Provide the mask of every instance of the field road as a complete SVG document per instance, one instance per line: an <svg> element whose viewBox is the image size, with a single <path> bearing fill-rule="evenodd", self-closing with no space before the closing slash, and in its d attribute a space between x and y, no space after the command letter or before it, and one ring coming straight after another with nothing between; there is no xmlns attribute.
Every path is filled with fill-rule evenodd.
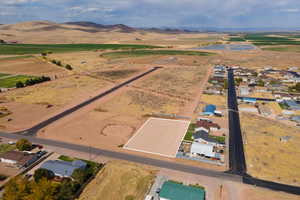
<svg viewBox="0 0 300 200"><path fill-rule="evenodd" d="M204 176L218 178L231 181L240 182L242 181L242 177L235 175L223 172L222 172L186 165L172 162L139 156L121 152L112 151L96 148L80 145L46 139L39 138L32 136L26 136L18 134L5 133L1 132L0 137L9 138L7 139L17 140L23 138L27 139L33 143L44 145L55 148L61 148L65 149L69 151L71 150L75 152L82 153L90 153L95 156L102 156L114 159L125 160L131 162L153 166L161 168L171 169L173 170L185 172L192 174L202 175Z"/></svg>
<svg viewBox="0 0 300 200"><path fill-rule="evenodd" d="M141 78L161 68L162 67L155 67L145 72L126 81L117 85L110 89L98 95L79 104L60 113L36 125L26 130L15 132L15 134L28 135L36 135L38 131L47 126L60 119L65 117L82 108L92 103L97 100L102 98L107 95Z"/></svg>

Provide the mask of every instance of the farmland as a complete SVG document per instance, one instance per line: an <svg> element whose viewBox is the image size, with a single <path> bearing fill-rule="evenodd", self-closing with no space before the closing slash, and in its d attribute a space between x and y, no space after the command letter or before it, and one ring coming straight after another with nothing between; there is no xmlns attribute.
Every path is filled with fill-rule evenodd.
<svg viewBox="0 0 300 200"><path fill-rule="evenodd" d="M114 161L109 163L101 170L93 181L86 187L81 195L80 194L79 200L103 200L122 199L126 200L133 199L139 200L144 198L145 194L149 191L155 177L155 171L150 169L149 167L141 166L135 164L117 161Z"/></svg>
<svg viewBox="0 0 300 200"><path fill-rule="evenodd" d="M156 48L160 48L156 46L144 45L143 45L111 44L1 44L0 47L0 55L14 55L35 54L39 54L44 52L59 53L67 52L82 51L90 51L102 49L102 50L107 49L111 49L115 50L120 49L135 49Z"/></svg>
<svg viewBox="0 0 300 200"><path fill-rule="evenodd" d="M178 55L197 56L207 56L214 55L216 54L206 52L194 51L188 51L170 50L135 50L133 51L123 51L111 52L102 54L103 57L110 58L115 58L134 57L146 56L157 55Z"/></svg>
<svg viewBox="0 0 300 200"><path fill-rule="evenodd" d="M300 137L297 133L297 129L275 121L271 121L262 117L258 117L254 115L242 113L241 118L241 125L244 138L246 142L245 147L247 170L250 175L263 179L293 185L300 185L300 180L299 165L300 151L298 147L300 144ZM280 142L280 136L291 136L291 140L287 142Z"/></svg>
<svg viewBox="0 0 300 200"><path fill-rule="evenodd" d="M16 83L19 82L26 82L26 80L33 78L35 77L23 75L17 75L15 76L11 76L6 78L4 77L0 79L0 88L11 88L16 87Z"/></svg>

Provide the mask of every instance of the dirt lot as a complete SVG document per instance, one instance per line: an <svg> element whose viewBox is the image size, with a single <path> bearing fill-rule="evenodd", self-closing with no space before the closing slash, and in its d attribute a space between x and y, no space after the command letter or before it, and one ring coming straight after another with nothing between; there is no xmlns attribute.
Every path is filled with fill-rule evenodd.
<svg viewBox="0 0 300 200"><path fill-rule="evenodd" d="M128 142L124 147L126 149L148 153L156 154L169 157L176 157L177 152L184 136L188 128L190 121L174 120L154 118L150 118L135 134ZM172 140L169 139L172 138Z"/></svg>
<svg viewBox="0 0 300 200"><path fill-rule="evenodd" d="M300 145L300 141L299 130L293 127L288 126L279 122L254 115L242 113L241 118L241 123L243 135L246 142L245 146L246 160L249 175L250 174L258 178L294 185L300 185L300 174L299 167L300 149L298 148ZM283 136L291 136L290 140L286 142L281 142L279 138Z"/></svg>
<svg viewBox="0 0 300 200"><path fill-rule="evenodd" d="M101 170L93 181L86 187L81 195L80 194L79 200L118 200L126 200L130 199L139 200L143 200L145 196L150 189L155 177L156 172L151 168L135 164L124 162L118 161L114 161L106 164L106 166Z"/></svg>
<svg viewBox="0 0 300 200"><path fill-rule="evenodd" d="M40 75L50 76L67 74L67 71L62 68L56 66L48 63L39 58L34 57L30 57L32 58L14 59L2 60L0 63L0 72L2 73L15 74L20 74L33 75L42 76Z"/></svg>

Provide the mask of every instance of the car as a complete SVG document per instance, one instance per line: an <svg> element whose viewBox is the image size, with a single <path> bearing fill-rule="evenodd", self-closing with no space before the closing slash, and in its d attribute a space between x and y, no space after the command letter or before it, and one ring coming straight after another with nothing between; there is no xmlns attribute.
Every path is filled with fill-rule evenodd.
<svg viewBox="0 0 300 200"><path fill-rule="evenodd" d="M41 157L46 154L47 154L47 151L38 151L36 154L40 157Z"/></svg>
<svg viewBox="0 0 300 200"><path fill-rule="evenodd" d="M9 141L8 144L13 145L17 143L13 141Z"/></svg>

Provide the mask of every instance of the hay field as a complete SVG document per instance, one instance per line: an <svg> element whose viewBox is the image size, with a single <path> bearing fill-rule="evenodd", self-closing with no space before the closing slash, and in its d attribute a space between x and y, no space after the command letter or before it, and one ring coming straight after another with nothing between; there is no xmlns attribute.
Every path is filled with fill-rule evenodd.
<svg viewBox="0 0 300 200"><path fill-rule="evenodd" d="M241 116L241 125L243 134L246 141L245 147L247 170L250 175L264 179L287 184L300 186L300 148L299 150L300 140L299 130L276 121L271 120L254 115L242 113ZM291 136L291 139L287 142L280 142L280 136Z"/></svg>
<svg viewBox="0 0 300 200"><path fill-rule="evenodd" d="M150 189L155 177L155 171L148 167L143 166L131 163L118 161L113 161L108 163L107 163L105 167L100 171L96 177L84 190L80 196L78 200L144 200L145 196Z"/></svg>
<svg viewBox="0 0 300 200"><path fill-rule="evenodd" d="M48 104L62 106L67 104L75 100L81 96L90 94L94 92L98 89L104 87L109 83L86 76L71 76L63 78L41 84L35 85L30 87L22 88L4 93L0 97L9 101L24 103L27 104Z"/></svg>
<svg viewBox="0 0 300 200"><path fill-rule="evenodd" d="M206 74L208 67L206 66L180 66L175 67L171 67L160 69L160 73L150 76L141 82L138 83L137 86L167 95L175 96L179 98L193 99L196 91L195 91L197 87Z"/></svg>

